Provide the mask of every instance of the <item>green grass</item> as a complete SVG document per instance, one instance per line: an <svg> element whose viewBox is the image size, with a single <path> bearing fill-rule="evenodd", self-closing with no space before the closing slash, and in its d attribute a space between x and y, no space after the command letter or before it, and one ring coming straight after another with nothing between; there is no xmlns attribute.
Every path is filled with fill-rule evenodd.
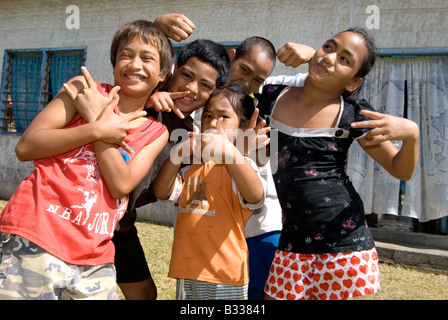
<svg viewBox="0 0 448 320"><path fill-rule="evenodd" d="M382 291L379 293L355 298L355 300L448 300L448 273L435 272L413 268L395 264L380 262L380 274ZM175 298L175 281L167 277L172 243L173 231L171 227L163 226L145 222L137 222L137 226L141 242L146 254L147 261L155 282L158 289L158 299L170 300Z"/></svg>
<svg viewBox="0 0 448 320"><path fill-rule="evenodd" d="M436 272L399 265L380 262L380 272L382 292L375 294L355 298L355 300L448 300L448 273ZM141 243L145 251L146 258L154 280L158 289L158 299L163 300L171 300L175 299L175 280L167 277L171 253L171 249L173 237L173 228L171 227L145 222L137 222L137 226ZM0 212L7 202L0 200ZM124 299L122 294L119 291L119 298Z"/></svg>
<svg viewBox="0 0 448 320"><path fill-rule="evenodd" d="M151 274L157 287L158 295L158 299L163 300L171 300L175 299L175 294L176 280L167 277L171 255L171 251L173 236L173 228L166 226L157 224L141 222L136 223L140 240L145 252L146 259L148 263ZM119 298L123 298L121 294L119 294Z"/></svg>

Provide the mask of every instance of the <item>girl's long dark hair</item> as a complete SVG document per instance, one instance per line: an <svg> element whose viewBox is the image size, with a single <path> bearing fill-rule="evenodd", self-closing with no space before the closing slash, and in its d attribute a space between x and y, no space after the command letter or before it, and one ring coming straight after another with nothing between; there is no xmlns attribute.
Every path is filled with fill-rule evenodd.
<svg viewBox="0 0 448 320"><path fill-rule="evenodd" d="M366 75L370 72L373 67L374 66L377 54L377 50L374 38L363 28L358 27L354 27L342 32L352 32L357 34L361 36L364 40L365 45L367 50L367 54L365 57L360 69L356 75L356 77L360 77L360 78L364 79ZM356 98L359 94L362 87L362 85L352 92L346 91L343 94L344 97Z"/></svg>

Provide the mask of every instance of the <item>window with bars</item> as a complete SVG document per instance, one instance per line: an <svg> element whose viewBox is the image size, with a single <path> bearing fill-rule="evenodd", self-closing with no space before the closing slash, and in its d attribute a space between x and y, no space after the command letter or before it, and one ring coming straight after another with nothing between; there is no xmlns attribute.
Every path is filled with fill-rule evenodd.
<svg viewBox="0 0 448 320"><path fill-rule="evenodd" d="M81 74L80 67L85 64L86 54L86 47L81 48L34 49L10 50L5 50L2 79L0 113L1 127L1 132L23 132L28 126L37 114L50 102L60 89L64 83L73 77Z"/></svg>
<svg viewBox="0 0 448 320"><path fill-rule="evenodd" d="M351 177L359 187L367 212L377 213L376 222L370 221L371 226L402 231L414 231L447 235L447 213L446 209L448 184L447 174L448 163L447 158L448 136L446 132L448 119L448 47L438 48L383 48L378 51L379 56L372 71L365 79L361 97L366 98L379 112L407 118L416 122L420 128L420 142L419 162L413 177L406 182L396 180L385 175L376 174L358 179L352 171ZM369 158L363 151L363 156L352 158L353 163ZM394 200L399 210L393 210ZM360 147L355 144L352 151Z"/></svg>

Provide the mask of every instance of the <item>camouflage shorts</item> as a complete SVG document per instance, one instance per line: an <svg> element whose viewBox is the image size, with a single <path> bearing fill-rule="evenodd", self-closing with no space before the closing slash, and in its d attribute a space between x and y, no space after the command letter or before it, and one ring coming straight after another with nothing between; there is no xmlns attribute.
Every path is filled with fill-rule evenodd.
<svg viewBox="0 0 448 320"><path fill-rule="evenodd" d="M115 269L112 263L98 266L80 266L66 263L20 236L0 233L2 241L0 247L0 300L13 299L40 300L60 300L83 299L117 299Z"/></svg>

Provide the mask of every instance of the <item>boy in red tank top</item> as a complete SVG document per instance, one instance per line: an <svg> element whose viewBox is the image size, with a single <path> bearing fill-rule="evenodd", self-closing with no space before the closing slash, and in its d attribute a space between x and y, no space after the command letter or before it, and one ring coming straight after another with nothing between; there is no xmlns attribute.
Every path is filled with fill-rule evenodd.
<svg viewBox="0 0 448 320"><path fill-rule="evenodd" d="M114 68L115 87L95 83L84 68L84 76L76 77L69 81L53 100L37 116L23 135L16 148L16 153L20 161L34 160L35 169L29 177L23 181L0 216L0 230L2 237L0 271L0 299L103 299L116 298L116 287L114 261L114 246L111 240L116 225L126 210L129 194L149 171L155 158L169 139L166 127L142 111L146 101L157 85L165 79L173 62L173 51L170 42L156 25L148 21L139 20L126 24L115 33L111 49L111 61ZM75 107L80 104L84 92L95 91L110 103L96 119L82 118Z"/></svg>

